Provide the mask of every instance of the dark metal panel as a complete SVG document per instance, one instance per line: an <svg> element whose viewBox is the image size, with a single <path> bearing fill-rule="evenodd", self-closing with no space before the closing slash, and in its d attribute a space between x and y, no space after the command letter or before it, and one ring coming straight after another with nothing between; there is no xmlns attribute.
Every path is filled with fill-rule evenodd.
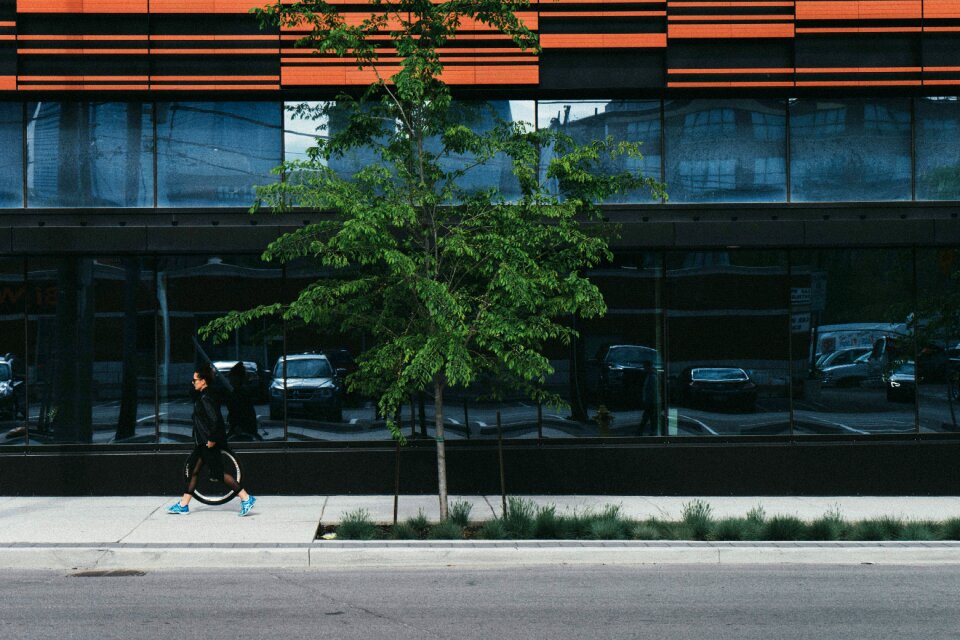
<svg viewBox="0 0 960 640"><path fill-rule="evenodd" d="M147 231L145 227L119 227L115 228L97 227L46 227L25 227L9 229L11 236L11 252L19 254L52 253L140 253L145 252Z"/></svg>
<svg viewBox="0 0 960 640"><path fill-rule="evenodd" d="M205 227L184 226L156 227L148 228L146 238L146 252L165 252L208 253L212 251L221 252L260 252L272 241L288 229L272 226L259 225L255 226L212 226Z"/></svg>
<svg viewBox="0 0 960 640"><path fill-rule="evenodd" d="M810 246L846 246L895 245L899 246L932 244L935 240L935 226L933 220L885 220L881 222L867 220L805 221L805 245Z"/></svg>
<svg viewBox="0 0 960 640"><path fill-rule="evenodd" d="M700 247L705 246L715 247L732 246L798 246L803 244L804 236L803 224L795 221L730 220L722 221L685 222L676 224L676 246Z"/></svg>
<svg viewBox="0 0 960 640"><path fill-rule="evenodd" d="M547 91L568 92L583 89L632 89L659 88L664 85L664 50L611 50L601 51L579 50L575 51L546 51L541 55L540 70L540 88Z"/></svg>
<svg viewBox="0 0 960 640"><path fill-rule="evenodd" d="M13 238L12 229L8 228L0 228L0 254L13 253Z"/></svg>
<svg viewBox="0 0 960 640"><path fill-rule="evenodd" d="M673 247L676 242L675 224L667 222L632 222L623 224L621 228L621 237L611 243L615 247Z"/></svg>
<svg viewBox="0 0 960 640"><path fill-rule="evenodd" d="M934 232L936 244L941 245L949 244L953 245L960 244L960 220L956 219L948 220L934 220L934 226L935 232Z"/></svg>
<svg viewBox="0 0 960 640"><path fill-rule="evenodd" d="M510 442L504 444L505 487L509 494L694 495L955 495L960 491L960 440L947 439L840 442L793 442L704 444L673 441L665 444L547 444L540 446ZM181 473L187 450L164 451L159 453L0 453L0 493L7 495L178 495L182 490ZM266 494L392 494L397 449L389 445L382 447L306 449L239 450L250 492ZM495 494L500 492L496 445L448 446L448 480L451 494ZM411 446L400 450L401 493L430 494L437 490L435 451L431 446Z"/></svg>

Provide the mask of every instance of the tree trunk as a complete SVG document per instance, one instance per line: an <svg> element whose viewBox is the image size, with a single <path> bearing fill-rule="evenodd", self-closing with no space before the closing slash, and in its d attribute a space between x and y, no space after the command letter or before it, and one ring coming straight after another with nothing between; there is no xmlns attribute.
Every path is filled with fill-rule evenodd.
<svg viewBox="0 0 960 640"><path fill-rule="evenodd" d="M444 434L443 401L443 383L439 375L434 381L435 409L435 427L436 435L438 480L440 515L441 520L446 520L448 516L448 498Z"/></svg>

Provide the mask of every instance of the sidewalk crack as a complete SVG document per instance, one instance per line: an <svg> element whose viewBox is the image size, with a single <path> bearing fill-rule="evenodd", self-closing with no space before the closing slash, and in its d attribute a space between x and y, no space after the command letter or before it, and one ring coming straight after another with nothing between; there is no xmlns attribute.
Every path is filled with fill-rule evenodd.
<svg viewBox="0 0 960 640"><path fill-rule="evenodd" d="M119 543L123 543L126 537L128 537L160 510L163 508L163 505L161 504L154 509L144 518L130 530L124 534L117 540L115 542Z"/></svg>

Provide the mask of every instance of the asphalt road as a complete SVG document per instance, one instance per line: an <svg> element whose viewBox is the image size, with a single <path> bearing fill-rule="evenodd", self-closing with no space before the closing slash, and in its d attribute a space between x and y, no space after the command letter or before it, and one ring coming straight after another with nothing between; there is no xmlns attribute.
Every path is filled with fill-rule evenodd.
<svg viewBox="0 0 960 640"><path fill-rule="evenodd" d="M957 638L960 631L960 567L887 567L871 566L835 567L686 567L682 566L521 568L375 571L244 570L148 572L144 575L84 577L54 572L3 572L0 576L0 638L41 639L171 638L238 639L246 638L319 639L383 638L398 639L448 638L460 640L495 638L606 639L639 638L768 640L772 639Z"/></svg>

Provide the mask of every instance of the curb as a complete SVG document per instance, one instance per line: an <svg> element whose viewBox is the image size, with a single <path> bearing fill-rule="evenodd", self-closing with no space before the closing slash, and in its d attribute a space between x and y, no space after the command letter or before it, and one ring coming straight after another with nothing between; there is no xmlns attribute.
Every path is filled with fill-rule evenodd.
<svg viewBox="0 0 960 640"><path fill-rule="evenodd" d="M699 565L868 564L903 565L940 564L960 565L960 542L728 542L600 541L320 541L312 543L164 544L15 543L0 546L0 569L50 569L54 570L216 568L307 568L332 570L366 568L410 569L455 567L490 568L535 565L614 565L623 566L673 564Z"/></svg>

